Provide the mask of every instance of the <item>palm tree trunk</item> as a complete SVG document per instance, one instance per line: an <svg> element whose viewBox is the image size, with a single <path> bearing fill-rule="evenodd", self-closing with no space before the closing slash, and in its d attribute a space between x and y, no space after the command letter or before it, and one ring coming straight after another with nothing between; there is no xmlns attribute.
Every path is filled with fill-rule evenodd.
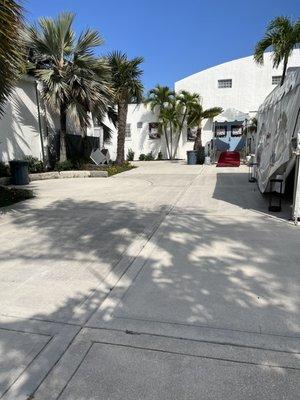
<svg viewBox="0 0 300 400"><path fill-rule="evenodd" d="M67 124L67 120L66 109L65 105L61 105L60 110L60 162L62 162L67 160L66 148L66 144Z"/></svg>
<svg viewBox="0 0 300 400"><path fill-rule="evenodd" d="M197 151L201 149L202 145L202 129L200 125L197 130L197 132L194 144L194 150L198 150Z"/></svg>
<svg viewBox="0 0 300 400"><path fill-rule="evenodd" d="M173 150L173 130L172 123L170 123L170 158L168 159L172 160L173 156L172 158Z"/></svg>
<svg viewBox="0 0 300 400"><path fill-rule="evenodd" d="M181 137L184 124L187 114L187 109L184 113L181 123L181 126L180 124L178 135L176 139L173 155L174 160L175 158L179 144L180 137Z"/></svg>
<svg viewBox="0 0 300 400"><path fill-rule="evenodd" d="M285 56L284 59L283 71L281 79L280 86L282 86L284 82L287 68L288 60L288 56Z"/></svg>
<svg viewBox="0 0 300 400"><path fill-rule="evenodd" d="M119 164L123 164L125 160L125 141L126 127L127 117L128 105L126 101L125 100L121 100L118 104L118 128L117 149L117 154L116 163Z"/></svg>
<svg viewBox="0 0 300 400"><path fill-rule="evenodd" d="M169 139L167 131L168 130L164 127L163 129L166 142L167 152L167 156L169 160L170 158L170 152L169 143Z"/></svg>

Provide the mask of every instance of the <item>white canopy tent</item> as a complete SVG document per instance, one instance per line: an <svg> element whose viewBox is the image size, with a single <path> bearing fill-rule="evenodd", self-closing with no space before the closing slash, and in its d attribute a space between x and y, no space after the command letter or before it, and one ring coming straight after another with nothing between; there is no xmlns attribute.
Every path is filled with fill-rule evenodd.
<svg viewBox="0 0 300 400"><path fill-rule="evenodd" d="M250 120L249 119L249 114L238 110L233 108L229 108L225 110L220 114L214 118L214 121L217 122L221 123L226 122L243 121L246 119Z"/></svg>

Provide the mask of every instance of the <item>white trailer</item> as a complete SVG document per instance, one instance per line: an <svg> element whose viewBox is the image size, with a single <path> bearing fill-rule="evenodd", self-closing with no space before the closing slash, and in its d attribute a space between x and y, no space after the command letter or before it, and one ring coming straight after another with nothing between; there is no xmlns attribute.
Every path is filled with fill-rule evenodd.
<svg viewBox="0 0 300 400"><path fill-rule="evenodd" d="M295 178L292 217L296 222L300 213L300 185L299 168L300 146L300 68L290 68L288 72L287 76L283 85L275 88L265 100L258 110L258 125L256 143L257 178L259 189L263 192L268 192L269 188L270 179L275 178L282 178L284 185L286 179L295 165Z"/></svg>

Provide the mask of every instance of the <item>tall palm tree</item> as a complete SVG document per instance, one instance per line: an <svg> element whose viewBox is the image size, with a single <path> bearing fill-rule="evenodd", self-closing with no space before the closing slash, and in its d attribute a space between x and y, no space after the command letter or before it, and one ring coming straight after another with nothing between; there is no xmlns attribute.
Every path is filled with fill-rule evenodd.
<svg viewBox="0 0 300 400"><path fill-rule="evenodd" d="M31 50L31 60L35 76L42 85L42 94L46 103L53 110L59 114L60 122L60 161L66 160L66 147L67 117L72 119L84 132L90 123L90 113L99 120L103 117L112 101L113 92L110 85L110 69L106 60L94 56L94 48L103 44L103 40L97 31L89 29L82 32L77 39L73 29L74 13L62 13L56 18L41 18L36 26L28 28L28 44Z"/></svg>
<svg viewBox="0 0 300 400"><path fill-rule="evenodd" d="M159 120L166 138L168 138L167 141L168 149L167 147L169 159L173 159L173 151L176 138L176 133L177 133L181 123L179 110L178 109L178 104L175 98L169 101L160 112L159 116Z"/></svg>
<svg viewBox="0 0 300 400"><path fill-rule="evenodd" d="M23 17L22 19L23 10L19 3L19 2L11 0L0 0L0 116L3 112L3 106L13 87L16 82L21 69L24 64L24 46L21 40L21 31L23 28Z"/></svg>
<svg viewBox="0 0 300 400"><path fill-rule="evenodd" d="M111 69L112 81L112 85L115 93L114 98L118 108L118 120L117 124L118 128L117 151L116 164L123 164L125 160L124 148L125 144L126 124L127 120L128 106L129 103L134 102L138 104L142 102L143 98L143 85L141 81L141 77L144 71L140 67L143 61L143 57L137 57L130 60L127 55L118 51L116 51L111 53L108 57L109 64Z"/></svg>
<svg viewBox="0 0 300 400"><path fill-rule="evenodd" d="M279 64L283 61L283 71L280 85L282 85L284 81L289 57L296 46L300 41L300 20L294 22L290 19L284 16L280 16L272 20L267 27L265 35L256 45L254 53L254 60L259 64L263 64L265 51L270 48L273 53L273 67L278 68Z"/></svg>
<svg viewBox="0 0 300 400"><path fill-rule="evenodd" d="M208 119L213 118L219 114L223 111L221 107L215 107L204 110L200 101L196 104L194 104L190 111L188 118L188 126L192 128L197 127L197 131L195 140L194 145L194 150L201 150L202 146L202 123L204 119Z"/></svg>
<svg viewBox="0 0 300 400"><path fill-rule="evenodd" d="M180 139L184 125L186 122L189 114L193 109L201 100L200 95L196 93L191 93L187 91L183 90L176 95L177 106L177 110L179 121L178 131L176 136L174 150L173 154L173 158L175 158L177 151Z"/></svg>
<svg viewBox="0 0 300 400"><path fill-rule="evenodd" d="M154 112L158 111L159 127L160 131L164 136L166 143L167 150L167 154L168 158L171 158L170 146L170 142L168 132L169 123L168 118L170 115L169 107L175 99L175 93L167 86L158 85L149 91L148 96L145 101L145 104L150 106L151 110Z"/></svg>

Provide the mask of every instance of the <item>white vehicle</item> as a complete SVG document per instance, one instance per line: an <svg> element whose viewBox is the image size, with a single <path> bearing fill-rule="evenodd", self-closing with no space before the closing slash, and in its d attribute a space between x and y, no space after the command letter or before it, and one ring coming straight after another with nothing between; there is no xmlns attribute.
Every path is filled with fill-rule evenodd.
<svg viewBox="0 0 300 400"><path fill-rule="evenodd" d="M269 188L270 179L276 178L280 177L283 181L283 187L291 171L295 168L294 190L293 203L293 217L296 222L300 214L300 189L299 168L300 146L299 140L300 132L300 68L291 68L288 73L283 86L277 86L265 100L258 110L258 125L256 143L257 177L258 185L261 192L268 192Z"/></svg>

